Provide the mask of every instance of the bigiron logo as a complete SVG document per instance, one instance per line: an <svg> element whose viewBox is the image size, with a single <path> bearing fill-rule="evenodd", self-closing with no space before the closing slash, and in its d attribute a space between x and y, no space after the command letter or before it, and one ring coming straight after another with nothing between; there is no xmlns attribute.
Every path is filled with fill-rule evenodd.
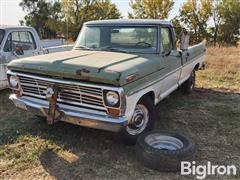
<svg viewBox="0 0 240 180"><path fill-rule="evenodd" d="M196 165L196 163L195 161L191 162L186 161L182 161L181 164L181 175L192 175L196 176L197 179L205 179L207 175L208 176L224 175L228 175L231 176L236 175L237 171L237 169L235 165L212 165L210 161L208 161L206 165Z"/></svg>

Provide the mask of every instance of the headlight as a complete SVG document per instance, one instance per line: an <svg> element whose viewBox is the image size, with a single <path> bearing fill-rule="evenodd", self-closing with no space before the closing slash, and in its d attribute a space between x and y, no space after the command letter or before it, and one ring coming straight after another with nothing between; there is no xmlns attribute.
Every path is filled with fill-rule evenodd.
<svg viewBox="0 0 240 180"><path fill-rule="evenodd" d="M9 79L9 84L11 88L13 88L17 89L18 87L18 78L15 76L10 76Z"/></svg>
<svg viewBox="0 0 240 180"><path fill-rule="evenodd" d="M111 106L115 106L119 101L119 96L117 92L112 91L108 91L106 94L106 99L107 105Z"/></svg>

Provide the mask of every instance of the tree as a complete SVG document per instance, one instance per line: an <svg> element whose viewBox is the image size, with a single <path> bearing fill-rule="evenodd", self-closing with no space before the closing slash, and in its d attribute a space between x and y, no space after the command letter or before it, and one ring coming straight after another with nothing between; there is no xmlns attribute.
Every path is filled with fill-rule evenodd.
<svg viewBox="0 0 240 180"><path fill-rule="evenodd" d="M173 0L131 0L130 3L131 8L133 9L133 13L129 13L129 18L138 18L142 19L146 18L159 19L164 19L168 18L169 14L169 13L172 9L174 4Z"/></svg>
<svg viewBox="0 0 240 180"><path fill-rule="evenodd" d="M63 0L61 1L65 16L65 22L67 25L67 32L71 38L75 40L84 22L91 20L108 19L117 19L121 17L121 15L115 4L112 4L110 0L80 0L82 1L76 0Z"/></svg>
<svg viewBox="0 0 240 180"><path fill-rule="evenodd" d="M217 40L219 29L219 27L221 23L221 19L222 19L220 10L222 2L221 0L213 0L213 5L212 12L214 25L213 32L213 38L214 46L216 46Z"/></svg>
<svg viewBox="0 0 240 180"><path fill-rule="evenodd" d="M181 24L178 16L174 17L171 21L171 22L173 25L176 36L176 40L178 44L180 40L180 36L182 31L183 26Z"/></svg>
<svg viewBox="0 0 240 180"><path fill-rule="evenodd" d="M207 23L209 19L212 14L212 0L200 0L199 4L197 1L198 0L187 0L186 4L185 2L184 4L180 10L180 13L179 18L182 23L183 21L184 26L190 30L190 31L194 31L192 33L194 37L195 38L190 40L194 40L194 43L198 43L202 41L204 38L208 38L207 27Z"/></svg>
<svg viewBox="0 0 240 180"><path fill-rule="evenodd" d="M71 37L72 39L76 39L78 33L82 25L89 8L93 2L94 1L88 0L80 0L82 1L76 0L62 0L62 5L65 16L64 21L66 25L66 30L65 32L68 38Z"/></svg>
<svg viewBox="0 0 240 180"><path fill-rule="evenodd" d="M24 21L22 20L19 21L20 26L23 26L24 25Z"/></svg>
<svg viewBox="0 0 240 180"><path fill-rule="evenodd" d="M61 7L60 3L56 1L56 2L53 3L47 2L44 0L22 0L22 1L19 5L21 6L23 10L28 12L28 14L24 17L26 25L31 26L35 28L39 34L41 38L47 38L56 37L58 32L60 31L62 14L61 13Z"/></svg>
<svg viewBox="0 0 240 180"><path fill-rule="evenodd" d="M223 44L221 45L227 44L236 45L239 39L240 33L240 1L238 0L222 0L222 1L219 8L219 12L222 18L222 21L219 27L219 43Z"/></svg>
<svg viewBox="0 0 240 180"><path fill-rule="evenodd" d="M117 8L115 4L113 4L108 0L100 0L95 2L90 8L91 13L91 17L88 17L94 20L97 19L103 20L106 19L116 19L121 18L121 14Z"/></svg>

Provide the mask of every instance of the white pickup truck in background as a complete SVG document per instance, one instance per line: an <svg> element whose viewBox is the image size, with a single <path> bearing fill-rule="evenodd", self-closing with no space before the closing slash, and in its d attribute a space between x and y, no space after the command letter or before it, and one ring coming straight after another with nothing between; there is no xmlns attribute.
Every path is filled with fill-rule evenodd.
<svg viewBox="0 0 240 180"><path fill-rule="evenodd" d="M0 89L3 89L7 87L6 67L7 63L14 59L32 56L37 55L50 53L63 51L67 51L72 49L74 45L64 45L64 42L65 43L63 39L40 40L39 36L37 32L34 28L30 27L22 26L0 26Z"/></svg>

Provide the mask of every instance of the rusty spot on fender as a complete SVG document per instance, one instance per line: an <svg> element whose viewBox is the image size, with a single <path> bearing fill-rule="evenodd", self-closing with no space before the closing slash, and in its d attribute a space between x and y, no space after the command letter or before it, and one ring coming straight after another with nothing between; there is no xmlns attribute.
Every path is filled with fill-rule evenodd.
<svg viewBox="0 0 240 180"><path fill-rule="evenodd" d="M80 69L76 71L76 75L80 75L81 77L82 73L89 73L90 71L84 68L85 69Z"/></svg>

